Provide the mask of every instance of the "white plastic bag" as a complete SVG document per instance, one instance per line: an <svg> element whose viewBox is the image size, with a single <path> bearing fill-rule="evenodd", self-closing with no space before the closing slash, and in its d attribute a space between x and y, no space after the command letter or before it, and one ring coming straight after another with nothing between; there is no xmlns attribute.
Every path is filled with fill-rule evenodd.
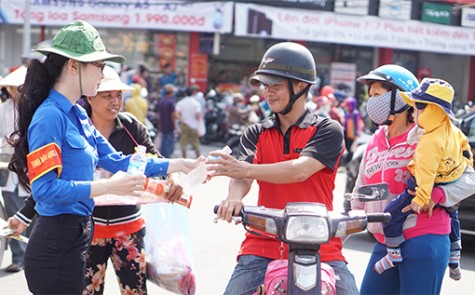
<svg viewBox="0 0 475 295"><path fill-rule="evenodd" d="M189 229L189 209L181 205L168 203L153 203L146 206L144 215L146 224L145 246L147 265L147 270L148 280L167 290L177 294L190 295L194 295L196 289L192 255L191 240Z"/></svg>
<svg viewBox="0 0 475 295"><path fill-rule="evenodd" d="M198 137L203 137L206 133L206 129L205 122L203 118L201 118L198 123L197 134L198 132Z"/></svg>

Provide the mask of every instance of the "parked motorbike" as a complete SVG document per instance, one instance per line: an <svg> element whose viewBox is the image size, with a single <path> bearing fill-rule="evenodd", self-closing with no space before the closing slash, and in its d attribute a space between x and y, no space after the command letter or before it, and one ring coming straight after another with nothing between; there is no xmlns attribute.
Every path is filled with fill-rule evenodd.
<svg viewBox="0 0 475 295"><path fill-rule="evenodd" d="M371 135L363 131L353 143L351 147L352 157L349 162L345 164L346 169L347 181L345 191L347 193L353 192L352 191L355 186L356 180L358 175L360 164L362 160L367 144L371 137Z"/></svg>
<svg viewBox="0 0 475 295"><path fill-rule="evenodd" d="M243 206L239 216L232 219L242 223L244 227L249 233L278 240L288 244L287 281L283 280L275 285L270 289L259 288L259 295L272 294L304 295L311 294L335 294L330 285L331 281L322 282L322 264L319 251L321 245L328 243L332 237L342 237L366 230L368 222L388 222L391 217L389 213L379 213L369 214L362 210L347 210L343 213L329 212L323 203L296 202L287 204L284 209L275 209L256 206ZM382 200L388 198L390 192L386 183L361 186L357 193L344 195L347 201L356 198L363 202ZM213 212L217 213L218 207L216 205Z"/></svg>
<svg viewBox="0 0 475 295"><path fill-rule="evenodd" d="M244 131L246 127L244 125L236 124L232 124L228 129L228 136L227 140L226 145L230 147L232 152L231 155L238 158L239 154L240 138Z"/></svg>
<svg viewBox="0 0 475 295"><path fill-rule="evenodd" d="M225 142L226 136L226 113L224 107L224 105L217 94L214 96L208 96L206 103L205 110L205 120L206 134L202 138L203 143L216 142Z"/></svg>

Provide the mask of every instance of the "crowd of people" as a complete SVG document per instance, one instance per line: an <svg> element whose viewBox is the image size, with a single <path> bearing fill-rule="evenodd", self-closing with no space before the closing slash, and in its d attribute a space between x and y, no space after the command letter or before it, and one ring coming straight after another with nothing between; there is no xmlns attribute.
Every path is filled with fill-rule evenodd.
<svg viewBox="0 0 475 295"><path fill-rule="evenodd" d="M95 206L94 197L108 193L132 196L143 190L146 176L167 176L178 171L187 173L205 161L210 171L209 177L226 176L230 178L228 196L220 203L217 215L229 222L240 210L254 180L259 184L258 205L282 210L288 202L319 202L332 211L336 172L340 163L351 158L350 146L371 121L375 131L366 148L355 187L383 182L388 183L391 197L387 200L364 204L355 201L350 206L372 212L388 211L395 217L391 224L376 224L369 227L376 240L362 284L358 287L342 253L343 243L339 237L320 247L321 259L332 267L335 273L337 294L439 294L447 265L451 278L457 280L461 278L460 259L462 246L455 205L472 193L475 185L472 155L465 136L451 123L454 92L449 82L438 79L418 80L410 71L398 65L384 65L357 79L367 87L369 98L364 103L352 97L341 97L328 85L316 89L316 64L312 54L305 46L291 42L281 42L269 48L249 82L252 90L239 93L218 93L214 88L203 93L197 84L181 89L171 65L167 64L156 85L152 86L148 68L141 65L131 76L107 66L107 61L123 63L124 57L107 52L95 28L86 22L76 21L59 30L50 46L40 50L46 57L45 61L32 60L28 67L20 67L0 82L8 99L0 105L2 152L11 155L9 180L2 191L9 217L9 226L21 234L27 227L33 228L28 246L12 243L13 261L6 271L24 270L29 289L33 294L101 294L104 289L104 270L109 259L113 261L122 293L147 294L144 249L145 226L139 206ZM223 294L253 294L263 282L268 264L287 255L286 245L271 239L247 233L238 253L237 264ZM219 134L234 124L247 126L240 140L239 157L216 151L206 161L201 155L200 142L207 132ZM138 145L146 146L149 154L145 175L126 174L130 156ZM173 202L181 196L183 188L168 178L170 187L165 197ZM182 158L172 157L178 131ZM195 152L191 160L186 157L189 143ZM160 135L153 139L150 132L155 127ZM364 104L367 118L358 109Z"/></svg>

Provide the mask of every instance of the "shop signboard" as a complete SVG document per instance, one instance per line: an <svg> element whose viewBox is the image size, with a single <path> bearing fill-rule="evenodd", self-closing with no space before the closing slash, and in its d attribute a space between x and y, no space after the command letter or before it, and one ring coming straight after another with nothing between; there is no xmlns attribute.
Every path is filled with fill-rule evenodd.
<svg viewBox="0 0 475 295"><path fill-rule="evenodd" d="M435 24L412 20L387 19L373 16L357 16L319 11L312 11L301 9L283 9L268 6L253 4L236 3L235 10L235 35L261 38L265 36L272 39L291 40L304 40L318 42L364 46L382 47L406 50L410 48L416 48L421 51L471 55L475 52L475 29Z"/></svg>
<svg viewBox="0 0 475 295"><path fill-rule="evenodd" d="M450 25L452 16L451 10L452 6L450 5L435 3L427 2L423 2L422 8L421 21L436 23Z"/></svg>
<svg viewBox="0 0 475 295"><path fill-rule="evenodd" d="M461 25L467 27L475 27L475 8L469 8L467 7L462 9L462 12Z"/></svg>
<svg viewBox="0 0 475 295"><path fill-rule="evenodd" d="M233 3L220 1L192 3L188 1L148 0L95 1L80 0L82 1L31 1L29 18L31 25L63 26L71 21L84 20L97 27L125 28L205 32L215 32L228 33L232 31ZM23 25L25 17L25 0L0 0L0 23Z"/></svg>
<svg viewBox="0 0 475 295"><path fill-rule="evenodd" d="M356 64L352 63L346 63L332 62L330 68L330 85L334 88L335 92L339 92L342 96L347 97L354 97L355 93L356 68Z"/></svg>
<svg viewBox="0 0 475 295"><path fill-rule="evenodd" d="M296 8L301 8L318 10L333 11L334 5L334 0L227 0L232 1L238 3L240 2L245 3L249 3L262 4L265 2L266 5L273 6L287 7Z"/></svg>
<svg viewBox="0 0 475 295"><path fill-rule="evenodd" d="M405 20L409 20L411 16L412 1L406 0L380 0L379 7L379 11L378 15L381 17L394 19Z"/></svg>
<svg viewBox="0 0 475 295"><path fill-rule="evenodd" d="M369 0L361 0L357 1L353 0L335 0L335 4L334 11L340 13L348 14L361 15L368 15L369 7Z"/></svg>

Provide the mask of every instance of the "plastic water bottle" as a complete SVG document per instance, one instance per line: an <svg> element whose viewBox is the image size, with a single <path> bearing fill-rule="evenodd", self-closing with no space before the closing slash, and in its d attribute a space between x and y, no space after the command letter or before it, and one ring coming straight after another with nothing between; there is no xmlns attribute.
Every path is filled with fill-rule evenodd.
<svg viewBox="0 0 475 295"><path fill-rule="evenodd" d="M206 169L206 164L202 162L197 167L184 176L184 183L188 190L193 190L203 183L206 179L208 174L208 172ZM232 150L227 146L226 146L221 150L224 152L228 155L232 153ZM208 159L212 157L208 156Z"/></svg>
<svg viewBox="0 0 475 295"><path fill-rule="evenodd" d="M135 175L143 175L145 172L146 166L147 164L146 147L138 144L136 153L133 154L130 159L129 166L128 165L127 173Z"/></svg>

